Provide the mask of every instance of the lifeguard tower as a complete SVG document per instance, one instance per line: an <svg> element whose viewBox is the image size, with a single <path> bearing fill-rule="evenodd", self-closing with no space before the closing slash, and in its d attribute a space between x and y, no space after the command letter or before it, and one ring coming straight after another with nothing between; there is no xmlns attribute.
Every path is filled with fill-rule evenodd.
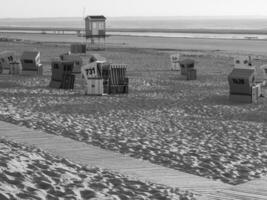
<svg viewBox="0 0 267 200"><path fill-rule="evenodd" d="M89 49L100 50L101 50L105 49L105 45L106 29L106 17L105 17L102 15L98 15L96 16L87 16L85 19L85 34L86 42L88 46ZM91 41L89 42L88 43L88 38Z"/></svg>

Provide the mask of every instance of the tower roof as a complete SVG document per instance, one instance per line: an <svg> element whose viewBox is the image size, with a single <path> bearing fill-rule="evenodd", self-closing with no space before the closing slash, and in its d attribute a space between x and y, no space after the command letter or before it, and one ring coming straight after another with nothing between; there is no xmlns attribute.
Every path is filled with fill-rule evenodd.
<svg viewBox="0 0 267 200"><path fill-rule="evenodd" d="M94 15L92 16L88 16L84 19L100 20L106 20L106 17L102 15Z"/></svg>

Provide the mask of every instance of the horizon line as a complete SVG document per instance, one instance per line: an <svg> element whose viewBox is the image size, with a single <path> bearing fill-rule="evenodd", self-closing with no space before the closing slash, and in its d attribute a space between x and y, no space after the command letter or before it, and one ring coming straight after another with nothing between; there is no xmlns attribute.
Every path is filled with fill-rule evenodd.
<svg viewBox="0 0 267 200"><path fill-rule="evenodd" d="M203 18L266 18L267 20L267 15L191 15L193 16L187 15L183 15L179 16L105 16L108 18L200 18L198 17ZM0 20L11 20L16 19L14 20L32 19L56 19L54 18L61 19L78 18L82 18L84 17L76 16L71 16L73 17L67 16L57 16L59 17L54 16L52 17L21 17L23 18L15 17L5 17L1 18L0 16Z"/></svg>

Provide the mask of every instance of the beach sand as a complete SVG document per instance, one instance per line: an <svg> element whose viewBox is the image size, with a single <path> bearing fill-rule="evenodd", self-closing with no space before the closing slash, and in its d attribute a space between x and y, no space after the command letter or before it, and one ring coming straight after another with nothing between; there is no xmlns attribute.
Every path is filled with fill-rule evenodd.
<svg viewBox="0 0 267 200"><path fill-rule="evenodd" d="M0 48L4 50L15 50L19 56L24 50L41 50L41 58L45 68L45 77L2 76L0 80L0 120L36 129L40 129L52 134L57 134L140 159L148 160L153 163L231 184L238 184L267 175L267 159L265 147L267 140L267 136L265 132L267 125L266 111L267 105L266 98L262 98L258 104L234 104L228 101L229 90L227 78L233 67L233 53L242 54L259 51L258 58L253 60L255 65L267 64L267 58L264 54L266 43L256 41L224 40L206 40L133 37L110 37L105 51L91 52L87 53L99 53L113 63L124 63L128 65L128 75L130 79L129 95L115 95L100 97L84 96L81 80L77 79L74 90L68 91L51 89L47 87L49 83L51 74L50 67L50 60L54 57L69 50L69 42L75 42L71 36L31 35L22 34L18 38L31 39L35 41L5 42L0 42ZM180 52L183 58L190 58L196 60L197 81L186 81L179 71L170 71L170 54ZM9 37L15 38L16 34Z"/></svg>
<svg viewBox="0 0 267 200"><path fill-rule="evenodd" d="M181 191L176 188L169 188L165 186L142 182L134 179L130 179L119 174L109 172L99 168L91 168L73 163L63 158L59 158L32 147L27 147L5 140L0 140L0 199L3 200L15 199L40 200L54 199L83 200L121 200L131 200L168 199L178 200L181 198L191 200L195 199L192 193Z"/></svg>

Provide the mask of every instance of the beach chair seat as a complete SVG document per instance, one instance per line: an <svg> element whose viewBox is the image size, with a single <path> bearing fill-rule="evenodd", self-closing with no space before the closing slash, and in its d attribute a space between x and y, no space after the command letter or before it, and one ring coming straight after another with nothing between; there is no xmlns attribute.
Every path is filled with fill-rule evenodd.
<svg viewBox="0 0 267 200"><path fill-rule="evenodd" d="M15 54L15 52L11 51L2 51L4 52L0 52L0 73L5 74L11 74L11 70L12 64L13 62L17 62L17 58Z"/></svg>
<svg viewBox="0 0 267 200"><path fill-rule="evenodd" d="M61 87L63 89L74 89L75 75L71 74L64 74L63 77L63 79Z"/></svg>
<svg viewBox="0 0 267 200"><path fill-rule="evenodd" d="M52 72L51 81L49 85L49 86L53 88L64 89L73 89L74 87L75 79L75 75L73 75L74 62L72 61L53 60L51 63L51 70Z"/></svg>
<svg viewBox="0 0 267 200"><path fill-rule="evenodd" d="M188 80L196 80L197 78L197 70L195 69L187 69L187 73L186 78Z"/></svg>
<svg viewBox="0 0 267 200"><path fill-rule="evenodd" d="M195 61L191 59L186 59L182 60L179 62L181 70L181 75L185 75L185 76L187 75L187 71L190 69L193 69L195 64Z"/></svg>
<svg viewBox="0 0 267 200"><path fill-rule="evenodd" d="M80 74L81 72L81 68L83 64L83 61L81 56L73 54L69 54L68 53L60 55L60 59L63 61L70 61L74 63L73 69L72 72L74 74Z"/></svg>
<svg viewBox="0 0 267 200"><path fill-rule="evenodd" d="M10 63L11 67L10 70L10 74L15 75L21 74L21 70L22 70L20 62L15 61Z"/></svg>
<svg viewBox="0 0 267 200"><path fill-rule="evenodd" d="M21 55L20 62L21 60L22 70L22 75L42 75L43 71L42 65L40 59L40 52L38 51L26 51Z"/></svg>
<svg viewBox="0 0 267 200"><path fill-rule="evenodd" d="M111 64L110 69L110 81L111 85L120 85L125 84L126 73L127 65L121 64Z"/></svg>

